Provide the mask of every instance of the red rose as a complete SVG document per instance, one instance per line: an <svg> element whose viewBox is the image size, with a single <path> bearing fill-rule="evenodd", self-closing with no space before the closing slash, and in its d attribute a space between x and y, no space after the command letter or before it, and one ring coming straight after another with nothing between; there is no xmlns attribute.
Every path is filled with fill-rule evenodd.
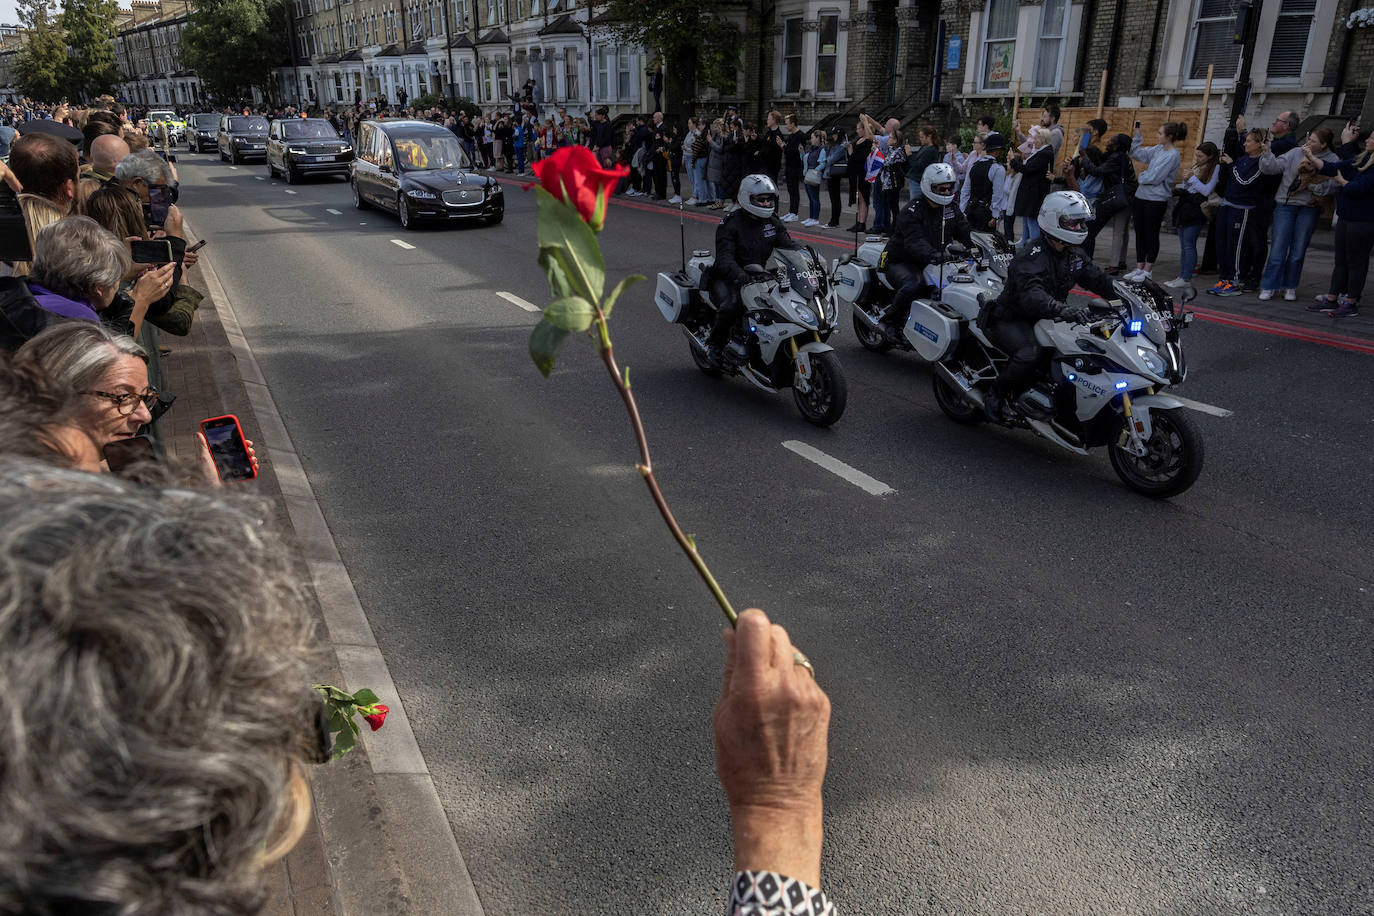
<svg viewBox="0 0 1374 916"><path fill-rule="evenodd" d="M389 711L388 705L378 703L371 707L376 711L372 713L363 715L365 720L374 732L381 728Z"/></svg>
<svg viewBox="0 0 1374 916"><path fill-rule="evenodd" d="M602 169L595 156L587 147L569 145L558 150L552 155L534 164L533 169L543 188L556 198L574 206L583 220L595 231L599 231L604 223L605 202L621 178L628 176L629 169L622 165L610 170ZM601 211L598 217L598 203Z"/></svg>

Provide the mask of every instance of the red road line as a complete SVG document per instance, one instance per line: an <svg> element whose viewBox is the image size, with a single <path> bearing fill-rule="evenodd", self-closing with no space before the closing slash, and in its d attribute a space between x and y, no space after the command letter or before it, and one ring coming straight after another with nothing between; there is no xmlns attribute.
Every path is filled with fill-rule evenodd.
<svg viewBox="0 0 1374 916"><path fill-rule="evenodd" d="M1367 355L1374 355L1374 341L1326 332L1260 318L1194 307L1192 311L1201 320L1222 325L1335 348ZM853 242L841 243L834 238L788 231L793 238L844 250L853 250ZM676 209L612 197L612 205L640 211L673 214ZM679 213L684 218L706 223L719 223L719 218L684 210ZM497 177L497 181L522 186L529 183L518 179ZM1075 288L1073 294L1085 296L1091 295Z"/></svg>

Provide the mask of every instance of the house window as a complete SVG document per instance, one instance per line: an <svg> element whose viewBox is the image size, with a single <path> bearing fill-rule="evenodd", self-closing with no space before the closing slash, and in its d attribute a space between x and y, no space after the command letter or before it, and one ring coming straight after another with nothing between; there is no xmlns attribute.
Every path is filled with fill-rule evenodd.
<svg viewBox="0 0 1374 916"><path fill-rule="evenodd" d="M836 85L838 29L839 14L822 14L819 18L816 87L817 93L831 93L835 91Z"/></svg>
<svg viewBox="0 0 1374 916"><path fill-rule="evenodd" d="M474 69L472 61L468 60L464 60L461 65L462 85L462 92L463 96L469 99L475 99L476 95L474 80Z"/></svg>
<svg viewBox="0 0 1374 916"><path fill-rule="evenodd" d="M983 90L1007 89L1011 86L1012 69L1015 53L1017 21L1019 9L1018 0L988 0L985 17L983 46L982 85Z"/></svg>
<svg viewBox="0 0 1374 916"><path fill-rule="evenodd" d="M610 54L605 45L597 47L595 54L596 88L596 99L606 101L610 99L609 83L610 63Z"/></svg>
<svg viewBox="0 0 1374 916"><path fill-rule="evenodd" d="M1316 7L1316 0L1282 0L1275 24L1267 72L1269 78L1299 78L1305 65L1308 44Z"/></svg>
<svg viewBox="0 0 1374 916"><path fill-rule="evenodd" d="M782 93L787 94L797 94L801 87L802 59L802 21L800 17L786 19L784 23L783 46L783 78Z"/></svg>
<svg viewBox="0 0 1374 916"><path fill-rule="evenodd" d="M1200 81L1206 78L1208 66L1213 64L1215 78L1227 81L1233 80L1236 76L1242 45L1234 43L1233 38L1236 21L1236 0L1198 0L1193 33L1193 41L1187 79Z"/></svg>
<svg viewBox="0 0 1374 916"><path fill-rule="evenodd" d="M634 101L637 97L636 67L637 55L627 47L620 47L617 59L617 98L621 101Z"/></svg>
<svg viewBox="0 0 1374 916"><path fill-rule="evenodd" d="M1045 0L1042 9L1033 78L1033 89L1056 91L1059 87L1063 52L1068 21L1068 0Z"/></svg>
<svg viewBox="0 0 1374 916"><path fill-rule="evenodd" d="M568 100L575 100L579 98L578 75L578 69L576 53L570 49L564 51L563 64L564 98Z"/></svg>

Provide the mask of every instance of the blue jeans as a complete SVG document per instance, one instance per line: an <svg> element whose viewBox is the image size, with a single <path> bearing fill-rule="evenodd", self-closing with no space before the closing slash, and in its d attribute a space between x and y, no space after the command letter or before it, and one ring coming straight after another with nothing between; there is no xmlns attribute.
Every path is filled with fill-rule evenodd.
<svg viewBox="0 0 1374 916"><path fill-rule="evenodd" d="M1041 234L1037 217L1022 217L1023 241L1038 238Z"/></svg>
<svg viewBox="0 0 1374 916"><path fill-rule="evenodd" d="M1190 282L1194 277L1197 263L1197 252L1196 245L1204 224L1187 226L1179 226L1178 233L1181 255L1180 278Z"/></svg>
<svg viewBox="0 0 1374 916"><path fill-rule="evenodd" d="M715 199L714 192L706 177L708 158L704 156L693 160L692 183L692 196L699 201L710 201Z"/></svg>
<svg viewBox="0 0 1374 916"><path fill-rule="evenodd" d="M814 185L807 183L805 187L808 198L808 213L811 220L819 220L821 212L820 185Z"/></svg>
<svg viewBox="0 0 1374 916"><path fill-rule="evenodd" d="M873 215L871 226L872 231L876 232L887 231L888 225L886 203L878 182L872 184L874 191L871 196Z"/></svg>
<svg viewBox="0 0 1374 916"><path fill-rule="evenodd" d="M1264 267L1261 288L1270 290L1296 289L1300 279L1307 248L1313 235L1319 214L1319 207L1280 205L1275 208L1272 225L1273 233L1270 254Z"/></svg>
<svg viewBox="0 0 1374 916"><path fill-rule="evenodd" d="M524 145L515 145L514 149L516 161L516 169L517 173L524 173Z"/></svg>

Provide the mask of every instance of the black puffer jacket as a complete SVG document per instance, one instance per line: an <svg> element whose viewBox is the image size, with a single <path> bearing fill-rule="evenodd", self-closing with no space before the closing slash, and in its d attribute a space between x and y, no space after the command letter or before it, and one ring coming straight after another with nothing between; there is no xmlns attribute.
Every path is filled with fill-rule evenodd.
<svg viewBox="0 0 1374 916"><path fill-rule="evenodd" d="M955 205L935 206L923 195L919 195L904 207L898 214L894 231L884 250L883 266L896 263L918 269L942 259L945 245L956 239L966 245L972 244L968 222L963 213Z"/></svg>
<svg viewBox="0 0 1374 916"><path fill-rule="evenodd" d="M1067 246L1061 252L1048 240L1042 237L1031 241L1024 254L1017 255L1012 262L1004 289L990 307L989 318L993 321L1020 321L1031 322L1060 315L1066 308L1066 299L1076 284L1104 298L1109 298L1114 295L1111 279L1077 246Z"/></svg>
<svg viewBox="0 0 1374 916"><path fill-rule="evenodd" d="M743 265L765 266L775 248L794 249L799 247L790 237L782 221L775 216L768 219L759 219L741 208L726 216L716 230L716 251L711 273L712 279L721 278L736 284L742 284L748 279Z"/></svg>

